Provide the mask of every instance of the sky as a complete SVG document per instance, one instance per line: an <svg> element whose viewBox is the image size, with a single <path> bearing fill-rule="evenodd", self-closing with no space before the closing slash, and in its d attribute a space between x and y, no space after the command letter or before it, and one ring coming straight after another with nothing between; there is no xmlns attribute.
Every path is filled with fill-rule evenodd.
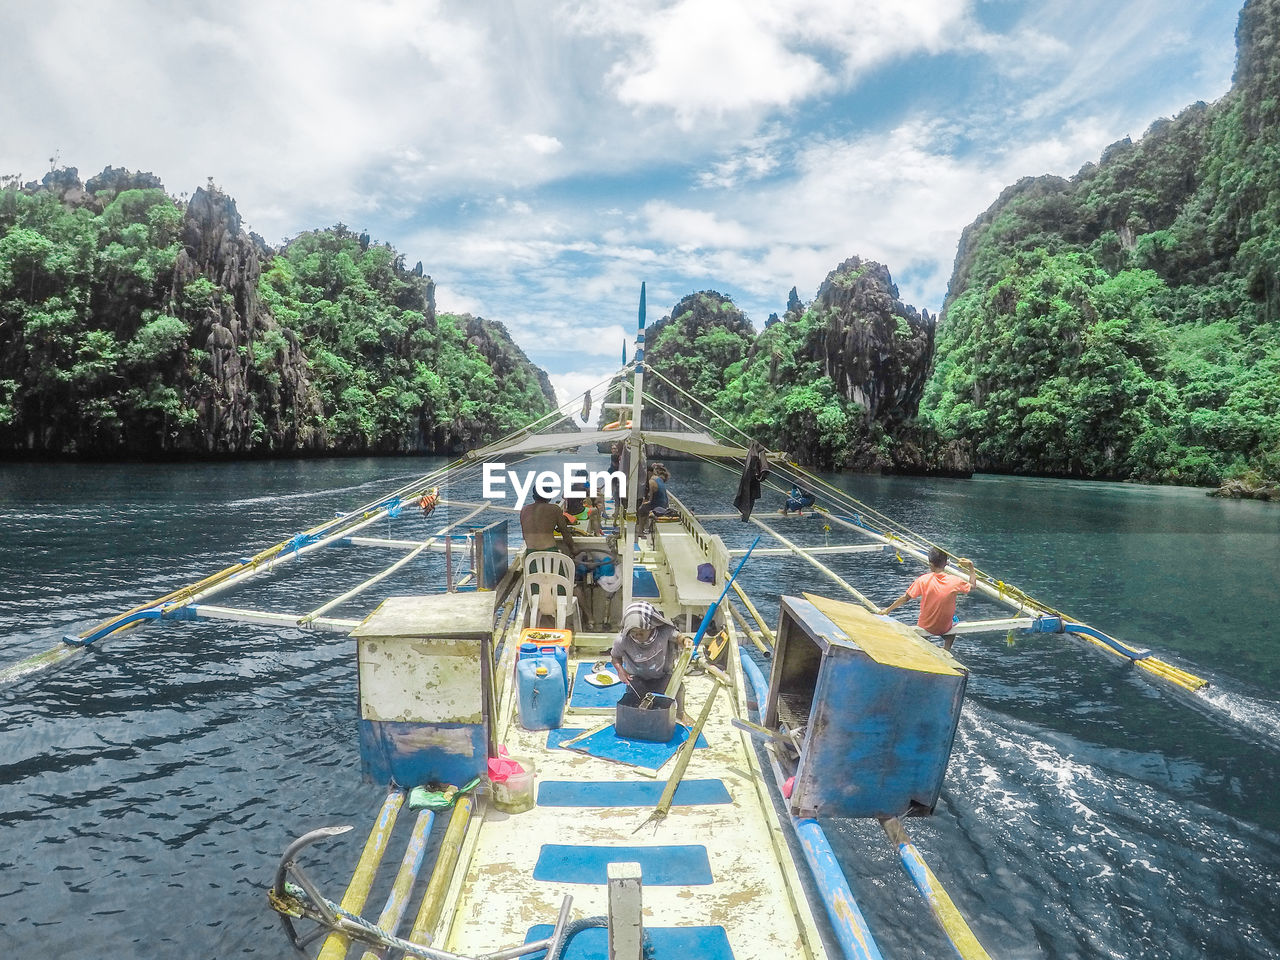
<svg viewBox="0 0 1280 960"><path fill-rule="evenodd" d="M855 254L887 265L905 302L934 314L943 303L961 231L1021 176L1071 175L1120 137L1139 138L1152 121L1229 89L1240 0L630 0L626 3L408 0L224 0L173 4L156 0L5 0L0 5L0 172L37 180L54 165L76 167L85 181L108 165L154 172L172 195L191 193L210 179L235 199L246 226L276 245L306 230L344 223L392 246L436 280L438 308L500 320L569 404L620 367L622 344L634 334L640 283L645 281L650 324L690 293L712 289L731 297L760 330L771 312L783 313L791 287L807 302L837 264Z"/></svg>

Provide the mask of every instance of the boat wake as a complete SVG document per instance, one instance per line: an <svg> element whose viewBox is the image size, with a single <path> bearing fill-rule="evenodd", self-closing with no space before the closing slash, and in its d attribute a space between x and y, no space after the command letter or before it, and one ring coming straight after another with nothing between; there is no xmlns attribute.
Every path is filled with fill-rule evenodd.
<svg viewBox="0 0 1280 960"><path fill-rule="evenodd" d="M276 494L232 500L225 503L223 507L244 507L279 502L304 501L325 498L331 498L338 494L377 488L384 491L398 484L402 484L418 478L421 474L416 472L392 477L380 477L363 483L341 487L327 487L323 489L287 494Z"/></svg>
<svg viewBox="0 0 1280 960"><path fill-rule="evenodd" d="M1280 753L1280 705L1274 702L1261 700L1217 687L1211 687L1199 694L1205 702L1229 720L1233 726L1258 745Z"/></svg>
<svg viewBox="0 0 1280 960"><path fill-rule="evenodd" d="M1204 784L1217 782L1223 774L1189 759L1094 744L990 712L970 702L962 715L943 800L951 815L932 817L913 833L937 832L935 849L947 851L946 875L972 878L973 888L960 896L1003 901L998 930L983 941L1008 944L1016 954L1038 948L1053 956L1178 957L1210 955L1264 956L1280 931L1260 928L1247 909L1224 908L1224 903L1257 902L1280 884L1280 874L1271 867L1280 851L1280 835L1205 806L1193 799Z"/></svg>

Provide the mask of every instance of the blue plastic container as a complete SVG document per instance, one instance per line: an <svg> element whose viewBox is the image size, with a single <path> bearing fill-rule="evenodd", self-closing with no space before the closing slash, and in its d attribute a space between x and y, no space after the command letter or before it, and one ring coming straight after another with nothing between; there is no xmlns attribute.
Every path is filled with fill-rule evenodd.
<svg viewBox="0 0 1280 960"><path fill-rule="evenodd" d="M558 664L566 696L569 688L567 649L559 645L540 645L536 643L527 642L521 644L518 661L541 658L552 660Z"/></svg>
<svg viewBox="0 0 1280 960"><path fill-rule="evenodd" d="M554 657L523 657L517 664L517 680L519 703L519 723L525 730L541 730L558 728L562 725L566 702L566 694L562 670Z"/></svg>

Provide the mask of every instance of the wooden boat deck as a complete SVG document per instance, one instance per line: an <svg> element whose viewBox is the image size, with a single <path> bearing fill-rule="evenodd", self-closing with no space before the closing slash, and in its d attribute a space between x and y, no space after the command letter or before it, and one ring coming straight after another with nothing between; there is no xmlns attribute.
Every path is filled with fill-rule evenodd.
<svg viewBox="0 0 1280 960"><path fill-rule="evenodd" d="M506 814L486 804L484 815L474 820L463 852L470 862L455 880L435 943L447 951L473 955L525 939L533 926L553 923L565 893L573 897L572 919L607 913L607 889L600 866L591 867L592 847L639 847L646 876L642 890L645 928L681 928L700 956L746 958L809 958L826 956L760 770L754 748L743 733L730 725L746 695L735 654L730 660L733 688L720 690L703 734L708 746L696 749L682 782L711 781L724 784L728 803L675 803L663 822L645 825L675 760L648 777L627 765L548 745L548 731L523 731L507 698L501 740L513 756L534 759L540 793L551 783L572 783L582 806L537 805L524 813ZM633 784L653 798L632 806L596 806L591 797L602 785ZM714 683L708 676L692 676L686 680L686 711L696 715ZM554 879L538 879L533 874L549 844L569 847ZM598 710L568 710L565 727L590 729L609 719ZM696 865L704 854L712 882L706 883ZM672 876L656 877L652 867L663 863ZM616 860L629 860L637 854L623 850Z"/></svg>

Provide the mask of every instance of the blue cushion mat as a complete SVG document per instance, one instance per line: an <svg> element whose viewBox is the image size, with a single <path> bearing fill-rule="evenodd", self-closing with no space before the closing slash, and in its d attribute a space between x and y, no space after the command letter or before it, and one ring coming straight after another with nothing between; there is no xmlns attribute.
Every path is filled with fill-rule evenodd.
<svg viewBox="0 0 1280 960"><path fill-rule="evenodd" d="M537 803L541 806L584 807L653 807L659 802L666 783L656 781L604 781L586 782L564 781L544 781L538 784ZM719 779L683 780L677 787L673 800L674 805L703 805L728 803L732 800L724 783Z"/></svg>
<svg viewBox="0 0 1280 960"><path fill-rule="evenodd" d="M724 928L720 926L699 926L695 927L646 927L657 957L686 957L701 960L733 960L733 954ZM608 960L608 932L606 928L588 928L573 938L562 953L563 960ZM541 924L528 928L525 943L548 938L555 928L549 924ZM526 955L529 960L544 960L544 952Z"/></svg>
<svg viewBox="0 0 1280 960"><path fill-rule="evenodd" d="M677 723L671 739L664 743L619 738L612 724L606 728L566 749L577 750L602 759L617 761L649 769L657 770L671 758L688 738L689 728ZM549 731L547 745L549 749L558 747L565 741L586 731L582 729L561 728ZM705 737L700 734L695 748L704 748L708 746Z"/></svg>
<svg viewBox="0 0 1280 960"><path fill-rule="evenodd" d="M626 684L620 682L604 687L597 687L585 681L584 677L595 672L593 668L595 661L582 661L577 664L570 702L570 707L614 707L626 690ZM613 673L612 668L608 672Z"/></svg>
<svg viewBox="0 0 1280 960"><path fill-rule="evenodd" d="M585 732L587 728L574 728L563 727L559 728L548 730L547 749L553 749L558 747L565 741Z"/></svg>
<svg viewBox="0 0 1280 960"><path fill-rule="evenodd" d="M537 881L603 885L607 883L607 865L618 862L639 862L644 886L672 886L705 885L713 882L706 846L700 845L623 846L543 844L532 876Z"/></svg>
<svg viewBox="0 0 1280 960"><path fill-rule="evenodd" d="M658 598L661 594L652 572L646 568L636 566L633 570L633 599Z"/></svg>

